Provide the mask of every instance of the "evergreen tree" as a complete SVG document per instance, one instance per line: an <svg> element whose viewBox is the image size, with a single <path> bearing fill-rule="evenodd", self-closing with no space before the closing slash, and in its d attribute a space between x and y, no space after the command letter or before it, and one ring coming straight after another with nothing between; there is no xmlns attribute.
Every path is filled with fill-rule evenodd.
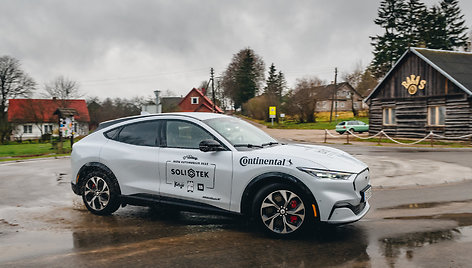
<svg viewBox="0 0 472 268"><path fill-rule="evenodd" d="M450 50L451 48L448 44L447 40L446 23L446 19L437 6L433 6L433 7L423 13L422 21L419 27L421 34L419 46L425 47L433 49L439 49Z"/></svg>
<svg viewBox="0 0 472 268"><path fill-rule="evenodd" d="M247 48L240 51L233 56L232 62L231 62L223 75L222 84L224 94L233 100L234 109L242 108L242 105L257 94L264 80L264 72L265 66L263 61L251 48Z"/></svg>
<svg viewBox="0 0 472 268"><path fill-rule="evenodd" d="M459 6L458 5L458 0L442 0L440 3L440 8L443 15L445 19L446 29L445 28L447 39L447 49L450 49L463 47L465 48L467 44L467 28L465 25L464 15L462 14Z"/></svg>
<svg viewBox="0 0 472 268"><path fill-rule="evenodd" d="M264 93L274 96L277 101L280 102L282 95L283 90L286 88L286 82L284 74L281 71L277 72L277 70L274 64L272 63L269 69L268 73L268 77L266 82L266 86L264 89Z"/></svg>
<svg viewBox="0 0 472 268"><path fill-rule="evenodd" d="M406 47L414 47L419 45L421 41L422 33L420 29L423 22L423 17L426 13L427 9L424 3L423 3L418 0L408 0L406 3L405 16L400 27L404 41Z"/></svg>
<svg viewBox="0 0 472 268"><path fill-rule="evenodd" d="M377 35L371 38L374 49L373 53L374 57L371 67L373 74L378 78L384 76L385 74L401 56L404 52L407 46L404 36L398 36L403 35L405 26L405 15L407 7L405 0L383 0L378 10L378 18L374 20L374 23L385 29L384 35Z"/></svg>

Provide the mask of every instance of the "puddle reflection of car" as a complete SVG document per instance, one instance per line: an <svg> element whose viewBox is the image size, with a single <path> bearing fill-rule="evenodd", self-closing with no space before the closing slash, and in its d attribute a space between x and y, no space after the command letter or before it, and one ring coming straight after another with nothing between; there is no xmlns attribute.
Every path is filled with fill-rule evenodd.
<svg viewBox="0 0 472 268"><path fill-rule="evenodd" d="M106 215L115 212L120 206L131 205L149 206L159 203L171 208L243 215L253 218L260 227L270 233L282 236L298 233L317 222L340 224L354 222L362 218L370 208L368 201L371 195L368 166L346 153L330 147L301 144L281 144L258 128L238 118L210 113L176 113L130 117L102 123L95 132L74 144L72 154L72 188L75 193L82 196L85 205L93 214Z"/></svg>
<svg viewBox="0 0 472 268"><path fill-rule="evenodd" d="M337 124L335 129L339 134L343 134L344 133L348 130L353 133L356 132L360 133L367 132L369 129L369 125L361 121L358 121L353 120L349 121L344 121Z"/></svg>

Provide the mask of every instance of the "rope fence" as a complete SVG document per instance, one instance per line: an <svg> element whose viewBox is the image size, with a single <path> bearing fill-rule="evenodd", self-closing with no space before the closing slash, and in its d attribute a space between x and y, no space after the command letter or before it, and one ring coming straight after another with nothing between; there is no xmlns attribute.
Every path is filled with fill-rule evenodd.
<svg viewBox="0 0 472 268"><path fill-rule="evenodd" d="M457 137L448 137L436 134L431 131L424 137L416 141L407 143L396 140L391 137L385 132L381 130L373 136L366 137L362 137L357 135L349 130L346 130L343 134L339 135L334 135L325 128L324 143L327 143L328 135L332 138L342 138L346 137L346 143L349 144L349 136L351 135L356 138L363 140L371 139L377 137L378 137L378 146L381 142L383 137L397 144L404 145L415 145L424 141L429 138L431 146L433 147L434 141L434 137L438 139L445 140L464 140L470 137L472 145L472 134L465 135Z"/></svg>

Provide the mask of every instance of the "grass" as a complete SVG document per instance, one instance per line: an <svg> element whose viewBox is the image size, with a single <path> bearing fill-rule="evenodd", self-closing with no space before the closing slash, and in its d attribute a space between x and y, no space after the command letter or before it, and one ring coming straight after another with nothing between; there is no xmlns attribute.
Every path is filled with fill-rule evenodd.
<svg viewBox="0 0 472 268"><path fill-rule="evenodd" d="M275 122L273 126L271 122L266 122L263 120L257 120L249 118L249 119L266 126L269 128L284 129L335 129L336 124L342 121L352 120L356 120L361 121L368 124L368 117L366 116L354 117L352 112L339 112L337 121L333 119L332 122L329 122L330 112L322 112L316 114L316 123L298 123L295 119L291 118L287 118L282 122L281 120L279 123Z"/></svg>
<svg viewBox="0 0 472 268"><path fill-rule="evenodd" d="M57 154L57 150L54 149L51 143L23 143L19 144L14 144L0 145L0 157L9 157L10 160L12 159L10 157L35 157L42 156L50 154ZM66 152L70 152L71 149L69 141L63 141L63 150Z"/></svg>

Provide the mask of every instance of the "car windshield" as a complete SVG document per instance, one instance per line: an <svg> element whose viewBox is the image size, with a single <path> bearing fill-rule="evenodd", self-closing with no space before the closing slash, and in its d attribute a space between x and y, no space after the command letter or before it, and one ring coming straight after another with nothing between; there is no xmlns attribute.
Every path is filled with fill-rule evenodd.
<svg viewBox="0 0 472 268"><path fill-rule="evenodd" d="M227 117L223 118L216 118L205 120L203 121L216 131L229 141L232 145L237 147L256 148L261 148L262 146L278 144L276 140L271 137L263 131L256 127L251 124L236 118Z"/></svg>

